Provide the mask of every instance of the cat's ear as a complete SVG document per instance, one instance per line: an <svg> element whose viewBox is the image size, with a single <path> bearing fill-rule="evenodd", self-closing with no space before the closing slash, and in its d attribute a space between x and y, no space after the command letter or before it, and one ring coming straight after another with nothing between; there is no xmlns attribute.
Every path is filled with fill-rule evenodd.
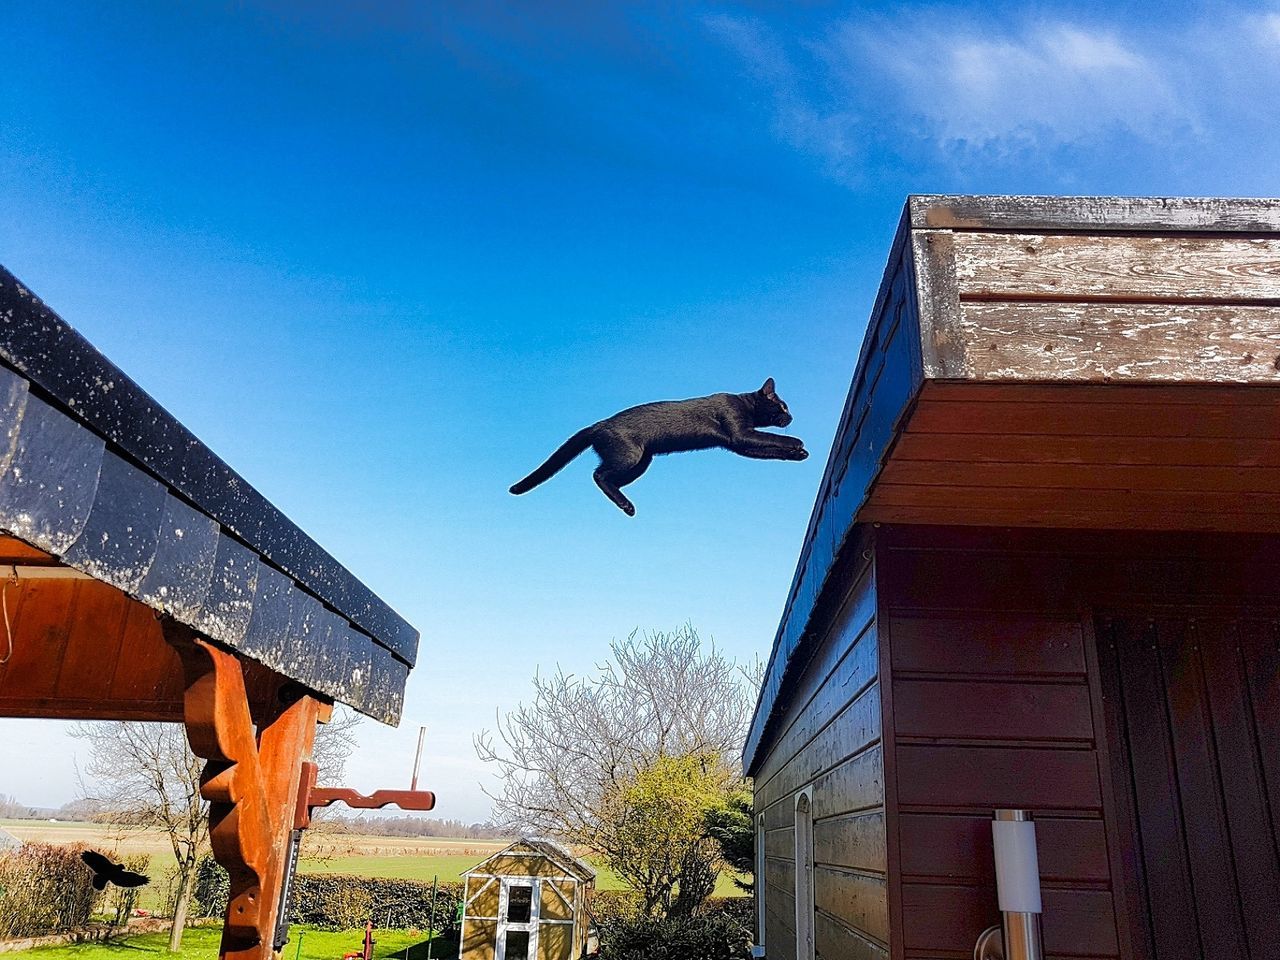
<svg viewBox="0 0 1280 960"><path fill-rule="evenodd" d="M759 392L764 396L771 398L776 396L774 379L770 376L764 383Z"/></svg>

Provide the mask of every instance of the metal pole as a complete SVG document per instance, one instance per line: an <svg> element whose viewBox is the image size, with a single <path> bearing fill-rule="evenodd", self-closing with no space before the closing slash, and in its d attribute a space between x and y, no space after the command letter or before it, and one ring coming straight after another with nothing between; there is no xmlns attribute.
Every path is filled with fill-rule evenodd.
<svg viewBox="0 0 1280 960"><path fill-rule="evenodd" d="M411 791L416 791L418 779L419 769L425 731L425 726L420 726L419 734L411 784Z"/></svg>
<svg viewBox="0 0 1280 960"><path fill-rule="evenodd" d="M1041 899L1037 848L1034 823L1030 810L1021 809L1000 809L995 811L992 824L998 899L1002 915L1004 960L1043 960L1044 955L1041 925Z"/></svg>
<svg viewBox="0 0 1280 960"><path fill-rule="evenodd" d="M434 935L434 925L436 909L438 882L438 875L433 876L433 882L429 920L429 925L427 947L427 955L426 960L431 960L433 947Z"/></svg>
<svg viewBox="0 0 1280 960"><path fill-rule="evenodd" d="M305 935L305 929L300 929L298 935L297 946L295 952L295 960L299 960L303 939Z"/></svg>

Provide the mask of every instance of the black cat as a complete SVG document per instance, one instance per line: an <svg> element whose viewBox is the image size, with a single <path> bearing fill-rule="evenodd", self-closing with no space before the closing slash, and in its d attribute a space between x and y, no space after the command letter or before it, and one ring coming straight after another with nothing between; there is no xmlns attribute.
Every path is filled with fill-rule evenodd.
<svg viewBox="0 0 1280 960"><path fill-rule="evenodd" d="M637 480L648 468L654 455L721 447L750 458L803 461L809 456L800 439L794 437L762 432L755 428L771 426L785 427L793 421L786 404L776 395L774 380L770 377L758 391L744 394L721 393L689 400L656 402L633 407L579 431L551 455L541 466L509 489L512 494L523 494L551 477L589 447L593 447L602 461L594 473L595 482L610 500L631 517L636 509L620 488Z"/></svg>

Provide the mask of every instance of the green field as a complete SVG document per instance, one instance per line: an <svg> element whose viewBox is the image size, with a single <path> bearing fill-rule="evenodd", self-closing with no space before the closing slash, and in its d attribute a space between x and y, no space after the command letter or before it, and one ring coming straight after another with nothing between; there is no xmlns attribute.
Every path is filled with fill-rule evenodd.
<svg viewBox="0 0 1280 960"><path fill-rule="evenodd" d="M400 838L316 833L305 842L321 855L309 855L305 844L299 870L305 873L338 873L372 877L407 879L429 882L437 875L442 883L459 880L463 872L506 845L506 841L476 840L445 838ZM81 844L114 856L144 853L151 855L153 883L144 895L140 906L154 910L163 896L164 876L174 862L166 838L153 831L88 823L17 820L0 820L0 826L20 839L69 844ZM626 885L611 872L597 865L597 890L626 889ZM727 872L720 876L715 893L718 897L741 895Z"/></svg>
<svg viewBox="0 0 1280 960"><path fill-rule="evenodd" d="M306 873L343 873L361 876L421 880L429 883L437 874L441 883L460 880L462 872L476 865L476 858L450 856L349 856L321 861L305 860L300 862L299 871ZM606 868L595 865L598 872L596 886L598 890L626 889L627 885ZM732 882L733 874L727 871L718 878L715 896L739 896L743 893Z"/></svg>
<svg viewBox="0 0 1280 960"><path fill-rule="evenodd" d="M186 929L181 952L175 955L167 953L168 933L142 934L107 943L82 943L38 948L14 954L29 960L144 960L153 955L164 960L212 960L217 957L221 930L212 926ZM282 960L338 960L344 953L360 951L363 941L364 930L332 932L295 925L291 930L290 940L281 954ZM375 943L374 960L427 960L427 939L422 932L387 930L374 932ZM432 948L433 958L453 959L457 954L457 940L441 938Z"/></svg>

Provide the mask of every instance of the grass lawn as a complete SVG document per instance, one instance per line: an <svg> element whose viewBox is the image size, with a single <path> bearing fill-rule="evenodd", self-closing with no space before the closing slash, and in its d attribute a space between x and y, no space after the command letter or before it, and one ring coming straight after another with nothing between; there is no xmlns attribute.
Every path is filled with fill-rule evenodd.
<svg viewBox="0 0 1280 960"><path fill-rule="evenodd" d="M108 943L83 943L38 948L8 955L31 960L145 960L154 956L156 960L214 960L218 954L220 929L215 927L189 928L184 934L182 951L177 955L167 953L168 933L143 934ZM330 931L295 925L291 929L289 942L281 953L282 960L340 960L344 953L362 950L364 930ZM427 960L427 936L421 932L387 930L374 932L376 960ZM451 960L457 956L457 940L441 938L433 947L433 960Z"/></svg>

